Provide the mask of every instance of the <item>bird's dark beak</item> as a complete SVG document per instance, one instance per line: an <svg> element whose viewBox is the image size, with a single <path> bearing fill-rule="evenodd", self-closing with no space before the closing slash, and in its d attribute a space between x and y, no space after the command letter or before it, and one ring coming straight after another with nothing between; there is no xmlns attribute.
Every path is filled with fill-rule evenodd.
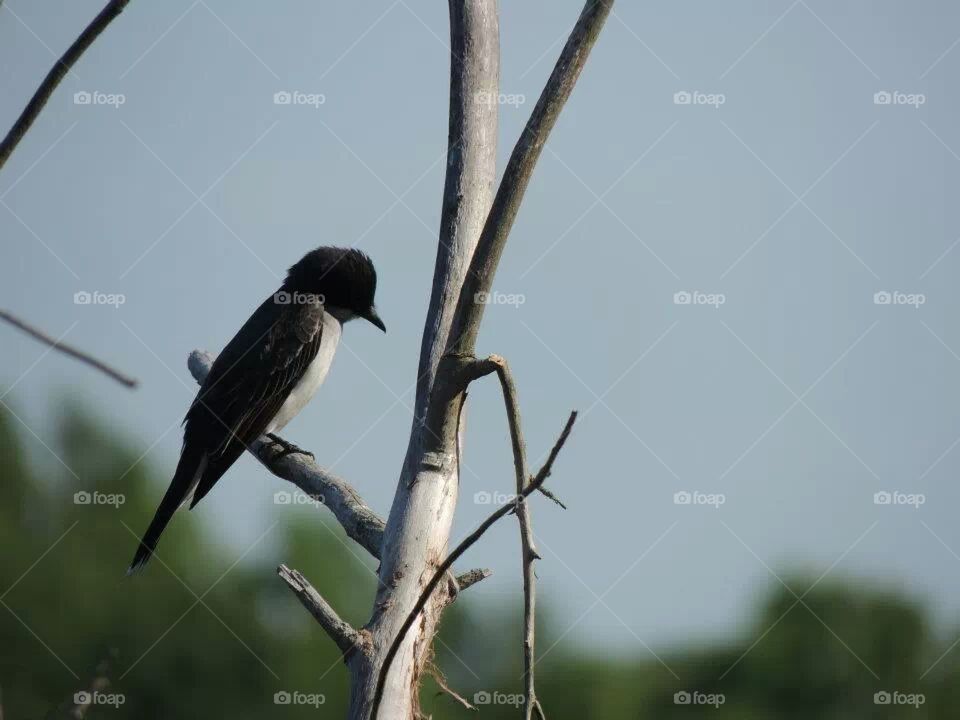
<svg viewBox="0 0 960 720"><path fill-rule="evenodd" d="M384 323L377 313L376 308L371 307L363 317L365 319L385 333L386 333L386 327Z"/></svg>

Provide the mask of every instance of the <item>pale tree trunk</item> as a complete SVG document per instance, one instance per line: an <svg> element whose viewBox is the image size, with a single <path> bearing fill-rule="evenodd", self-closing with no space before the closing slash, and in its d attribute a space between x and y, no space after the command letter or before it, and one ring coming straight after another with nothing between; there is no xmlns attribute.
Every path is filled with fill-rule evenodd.
<svg viewBox="0 0 960 720"><path fill-rule="evenodd" d="M348 659L352 677L350 720L366 720L390 646L444 559L458 491L459 434L466 385L472 379L501 368L496 362L482 368L473 353L484 306L477 296L490 291L495 271L537 159L612 7L612 0L589 0L512 155L492 206L491 197L494 169L499 46L496 0L450 0L452 62L448 167L436 275L422 349L418 403L409 448L386 530L378 591L372 618L364 630L369 633L369 646ZM448 593L436 592L398 645L382 686L378 720L415 719L419 710L418 689L440 614L450 598ZM525 571L526 609L525 645L532 651L532 573ZM525 510L517 513L521 520L525 568L529 570L535 555L529 530L529 518ZM503 384L512 425L519 422L512 383L504 364ZM512 433L517 468L526 467L519 428ZM534 700L531 682L525 715L530 718ZM518 471L518 484L523 482L525 470Z"/></svg>
<svg viewBox="0 0 960 720"><path fill-rule="evenodd" d="M458 432L462 397L453 399L428 422L427 410L440 359L447 347L462 286L493 199L496 165L499 70L499 32L496 0L450 0L451 68L447 170L433 289L423 337L413 425L407 453L386 528L374 613L367 627L372 640L369 654L357 652L348 662L352 678L350 718L367 718L384 655L436 567L444 558L459 491ZM385 684L380 718L410 718L416 705L419 682L440 613L449 596L444 593L428 606L414 632L409 633Z"/></svg>

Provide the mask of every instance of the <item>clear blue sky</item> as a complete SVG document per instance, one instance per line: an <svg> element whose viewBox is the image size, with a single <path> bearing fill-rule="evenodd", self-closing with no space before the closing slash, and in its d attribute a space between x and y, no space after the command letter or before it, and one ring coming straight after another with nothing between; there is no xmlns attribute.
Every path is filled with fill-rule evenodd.
<svg viewBox="0 0 960 720"><path fill-rule="evenodd" d="M486 314L478 351L505 354L517 373L532 460L546 450L572 407L583 415L551 483L571 509L536 504L542 590L573 639L638 651L736 631L762 589L791 567L903 586L952 622L960 608L960 488L960 328L957 321L960 223L959 8L953 2L779 0L772 2L620 2L540 162L494 285L498 293L523 295L523 304L493 305ZM136 374L143 386L133 393L55 353L4 327L0 377L37 453L46 460L64 392L86 401L163 476L175 467L180 441L178 424L196 388L184 363L192 348L218 350L304 251L320 244L358 245L374 257L380 272L379 303L390 334L350 325L326 387L285 433L353 482L373 507L386 514L405 447L419 342L434 259L444 164L448 67L446 3L381 0L366 3L133 1L63 84L0 176L3 306ZM53 61L98 10L102 0L7 0L0 12L0 124L9 126ZM527 102L501 108L501 167L581 6L579 0L510 0L502 3L503 91ZM499 392L491 381L473 389L456 538L490 511L473 494L510 488L511 465ZM271 495L284 486L245 457L196 511L238 555L277 517ZM497 574L470 593L481 604L519 591L516 527L505 523L470 553L470 564L491 566ZM874 504L880 490L924 494L923 507ZM121 307L73 304L78 291L124 294ZM724 494L722 507L675 504L674 492ZM281 91L323 95L322 105L274 105ZM875 292L921 294L925 304L876 304ZM723 305L675 304L683 291L722 295ZM77 92L123 95L124 104L75 104Z"/></svg>

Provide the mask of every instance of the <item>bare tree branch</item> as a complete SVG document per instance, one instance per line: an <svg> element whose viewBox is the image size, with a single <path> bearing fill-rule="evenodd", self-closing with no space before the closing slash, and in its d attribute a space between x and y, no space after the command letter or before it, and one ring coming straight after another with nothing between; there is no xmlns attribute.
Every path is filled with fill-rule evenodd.
<svg viewBox="0 0 960 720"><path fill-rule="evenodd" d="M350 484L338 476L321 467L309 456L297 454L284 454L283 450L266 438L260 438L248 449L273 475L292 483L307 495L329 508L348 536L362 546L375 558L380 559L385 523L363 500ZM209 372L215 356L207 352L193 350L188 359L188 367L195 380L201 385ZM484 569L474 569L456 578L459 588L463 590L490 576L491 571Z"/></svg>
<svg viewBox="0 0 960 720"><path fill-rule="evenodd" d="M588 0L512 153L481 235L459 298L449 352L473 354L485 304L478 301L478 295L490 291L496 270L534 169L550 134L577 81L613 5L615 0Z"/></svg>
<svg viewBox="0 0 960 720"><path fill-rule="evenodd" d="M491 576L492 570L485 568L478 568L466 572L456 577L457 584L460 592L464 591L471 586Z"/></svg>
<svg viewBox="0 0 960 720"><path fill-rule="evenodd" d="M362 546L376 558L380 558L384 527L384 523L346 481L318 465L308 456L297 454L285 454L267 438L261 438L252 444L250 450L264 465L273 474L296 485L306 494L328 507L351 538ZM214 358L210 353L195 351L188 357L188 368L197 382L202 383L209 371Z"/></svg>
<svg viewBox="0 0 960 720"><path fill-rule="evenodd" d="M281 563L277 571L279 575L340 649L345 654L361 647L361 637L357 630L341 619L333 609L299 571L291 569Z"/></svg>
<svg viewBox="0 0 960 720"><path fill-rule="evenodd" d="M134 388L138 385L138 381L112 368L105 363L78 349L59 341L6 311L0 309L0 318L28 334L37 340L60 352L79 360L95 368L120 383L130 388Z"/></svg>
<svg viewBox="0 0 960 720"><path fill-rule="evenodd" d="M460 557L485 534L487 530L501 518L514 511L518 511L525 499L544 483L551 473L553 464L559 452L567 440L577 417L577 411L572 411L545 464L517 496L513 502L505 504L493 513L459 544L437 568L411 612L407 617L389 648L380 671L369 718L376 720L387 676L392 662L406 634L430 599L431 594L453 564Z"/></svg>
<svg viewBox="0 0 960 720"><path fill-rule="evenodd" d="M541 557L536 550L533 534L531 512L527 502L517 504L517 515L519 520L522 556L524 601L524 639L523 643L525 703L525 719L531 720L534 710L542 718L544 714L535 693L534 667L535 641L536 580L533 565L535 560ZM489 359L497 365L497 373L502 389L510 433L516 479L517 495L523 494L529 475L516 386L508 364L504 358L494 355Z"/></svg>
<svg viewBox="0 0 960 720"><path fill-rule="evenodd" d="M0 168L2 168L20 141L34 122L57 87L76 62L106 28L127 6L130 0L111 0L104 8L90 23L51 69L0 145Z"/></svg>
<svg viewBox="0 0 960 720"><path fill-rule="evenodd" d="M408 447L399 476L385 534L379 586L367 627L375 637L373 657L352 656L350 720L369 720L373 696L388 643L415 604L431 569L446 555L459 490L462 399L443 392L439 366L452 332L453 316L466 272L491 204L496 177L497 128L499 77L499 26L496 0L448 0L450 23L450 83L446 172L433 285L421 346L417 392ZM411 633L394 664L382 701L391 711L391 718L411 719L418 715L420 678L429 659L435 627L450 596L437 593L433 606L423 611L417 633ZM432 424L428 410L437 401L445 407Z"/></svg>

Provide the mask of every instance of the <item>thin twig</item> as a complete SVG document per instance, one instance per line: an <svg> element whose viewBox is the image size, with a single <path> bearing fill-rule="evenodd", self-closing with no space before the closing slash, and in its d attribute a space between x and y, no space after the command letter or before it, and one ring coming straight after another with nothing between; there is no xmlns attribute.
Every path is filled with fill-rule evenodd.
<svg viewBox="0 0 960 720"><path fill-rule="evenodd" d="M95 368L120 383L130 388L134 388L138 385L138 381L112 368L103 362L84 352L57 340L6 311L0 309L0 318L23 331L39 341L65 354L75 358Z"/></svg>
<svg viewBox="0 0 960 720"><path fill-rule="evenodd" d="M438 695L445 694L449 696L468 710L474 710L478 709L461 695L449 687L448 681L438 666L432 662L428 662L426 666L426 670L434 679L441 691Z"/></svg>
<svg viewBox="0 0 960 720"><path fill-rule="evenodd" d="M544 465L533 479L524 488L511 503L507 503L492 514L454 549L437 569L425 587L414 607L404 622L385 656L378 678L370 715L371 720L376 720L379 707L390 666L406 634L428 601L432 593L454 562L479 540L490 527L500 519L511 512L515 511L524 500L546 481L552 470L552 466L559 452L567 440L577 417L577 411L572 411L563 430L551 451Z"/></svg>
<svg viewBox="0 0 960 720"><path fill-rule="evenodd" d="M517 516L519 521L522 556L524 602L524 634L523 649L524 665L525 719L531 720L535 708L540 708L536 697L534 675L535 633L536 582L533 564L540 556L536 551L529 505L524 502L517 505ZM508 364L504 358L494 355L489 358L497 367L497 373L502 389L510 433L516 479L517 495L525 490L529 475L516 386ZM541 708L538 712L542 718L543 713Z"/></svg>
<svg viewBox="0 0 960 720"><path fill-rule="evenodd" d="M291 569L282 563L278 568L277 573L291 589L303 605L313 616L327 634L337 645L344 654L358 647L359 643L359 633L350 625L341 619L330 605L299 571Z"/></svg>
<svg viewBox="0 0 960 720"><path fill-rule="evenodd" d="M50 70L13 126L0 144L0 168L2 168L20 141L32 125L59 84L82 55L103 31L125 8L130 0L110 0L101 12L95 17L63 55Z"/></svg>

